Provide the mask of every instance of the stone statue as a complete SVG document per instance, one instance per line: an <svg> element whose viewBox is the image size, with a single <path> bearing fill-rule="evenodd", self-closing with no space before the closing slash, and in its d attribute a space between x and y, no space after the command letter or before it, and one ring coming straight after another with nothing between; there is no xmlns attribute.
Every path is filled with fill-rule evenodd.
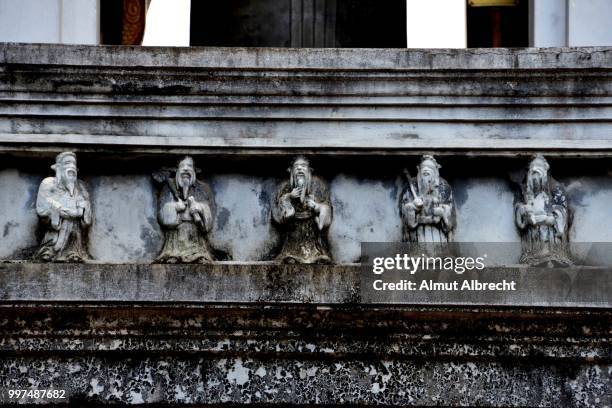
<svg viewBox="0 0 612 408"><path fill-rule="evenodd" d="M276 259L282 262L291 263L328 263L332 262L327 243L327 231L332 221L332 207L328 190L326 184L320 179L312 174L312 170L307 159L302 156L297 156L288 170L290 174L289 180L282 183L278 188L272 208L272 219L281 227L283 234L283 240L282 249Z"/></svg>
<svg viewBox="0 0 612 408"><path fill-rule="evenodd" d="M42 243L34 258L46 262L83 262L90 258L86 248L86 232L92 221L92 210L89 195L84 183L77 178L77 166L76 155L72 152L63 152L57 155L55 164L50 167L55 171L55 177L48 177L43 180L39 187L36 204L36 211L46 230Z"/></svg>
<svg viewBox="0 0 612 408"><path fill-rule="evenodd" d="M418 173L416 179L412 178L407 170L405 171L409 182L402 192L400 203L400 212L403 223L403 242L418 243L445 243L453 241L453 235L456 225L456 213L452 189L446 180L440 177L439 172L440 166L432 155L424 155L417 169Z"/></svg>
<svg viewBox="0 0 612 408"><path fill-rule="evenodd" d="M556 182L550 175L548 161L541 155L536 155L530 163L520 196L515 204L515 221L521 233L522 243L522 250L521 263L537 266L541 265L552 266L557 265L562 266L571 265L568 246L568 233L570 218L566 193L562 185Z"/></svg>
<svg viewBox="0 0 612 408"><path fill-rule="evenodd" d="M213 225L214 203L212 191L208 185L196 179L196 169L192 158L188 156L180 161L173 178L169 170L154 174L156 180L164 183L159 198L159 210L158 219L165 233L165 241L161 252L155 262L162 263L206 263L214 260L212 255L207 236Z"/></svg>

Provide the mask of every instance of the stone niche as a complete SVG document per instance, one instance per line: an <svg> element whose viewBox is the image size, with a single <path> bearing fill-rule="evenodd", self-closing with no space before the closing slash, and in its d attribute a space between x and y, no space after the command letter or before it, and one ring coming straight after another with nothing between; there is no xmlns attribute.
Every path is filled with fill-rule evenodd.
<svg viewBox="0 0 612 408"><path fill-rule="evenodd" d="M141 48L0 44L0 404L8 403L6 389L65 389L65 400L22 400L28 402L93 406L112 403L156 406L238 404L470 406L611 407L612 244L612 111L612 48L488 50ZM538 288L522 293L416 296L411 301L369 302L363 295L359 271L360 242L397 242L403 239L399 200L406 183L405 168L414 176L423 155L434 155L453 193L457 216L453 239L478 252L489 243L509 243L490 270L517 278L523 286ZM208 237L218 262L206 264L153 264L165 240L157 218L159 188L151 174L174 165L187 154L192 157L215 197L216 217ZM571 215L569 242L603 244L579 253L581 262L562 269L521 266L521 238L515 219L515 204L528 165L537 152L547 157L552 176L566 189ZM288 179L287 169L296 155L307 155L316 175L328 184L334 215L328 234L333 265L289 265L272 262L282 237L271 219L271 204L280 182ZM37 190L60 151L76 152L80 178L88 185L94 216L86 242L93 259L86 263L32 263L43 234L35 208Z"/></svg>
<svg viewBox="0 0 612 408"><path fill-rule="evenodd" d="M95 263L150 263L156 258L163 243L163 236L157 218L157 196L160 188L150 175L163 166L175 166L181 155L152 155L133 157L116 154L85 151L79 153L79 177L88 184L95 213L94 222L89 232L88 247ZM329 239L333 258L339 263L359 262L361 242L401 242L401 219L399 213L399 195L405 184L403 168L414 169L420 160L419 156L407 154L377 156L315 155L310 158L316 173L328 182L334 211L334 220L329 230ZM254 262L271 260L278 249L279 233L271 221L271 206L277 184L288 177L286 170L291 159L289 155L235 157L202 154L192 156L202 173L197 176L211 185L217 209L210 240L220 261ZM456 242L485 243L520 243L514 217L514 201L530 157L526 154L518 158L439 156L443 174L453 188L457 209ZM0 249L0 260L21 261L30 260L41 239L35 207L36 194L41 180L52 173L49 167L55 157L53 153L38 153L25 159L4 153L0 173L1 202L0 225L4 241ZM572 216L570 242L612 242L612 218L601 216L612 197L612 179L608 175L612 169L606 159L550 158L552 173L567 188ZM611 265L612 257L599 253L583 261L588 265ZM496 258L497 265L518 264L520 254L509 252Z"/></svg>

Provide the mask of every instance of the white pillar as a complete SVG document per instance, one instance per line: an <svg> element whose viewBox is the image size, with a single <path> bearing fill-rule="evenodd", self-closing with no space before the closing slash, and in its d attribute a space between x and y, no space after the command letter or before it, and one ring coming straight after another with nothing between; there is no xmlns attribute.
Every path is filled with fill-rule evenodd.
<svg viewBox="0 0 612 408"><path fill-rule="evenodd" d="M99 0L0 0L0 42L51 43L99 44Z"/></svg>
<svg viewBox="0 0 612 408"><path fill-rule="evenodd" d="M23 0L19 1L9 0L0 0L0 41L5 42L48 43L60 43L60 0Z"/></svg>
<svg viewBox="0 0 612 408"><path fill-rule="evenodd" d="M151 0L150 4L147 11L144 36L142 45L149 46L189 46L190 36L190 10L191 0Z"/></svg>
<svg viewBox="0 0 612 408"><path fill-rule="evenodd" d="M100 0L61 0L61 12L60 16L61 22L61 42L69 44L85 44L98 45L100 42Z"/></svg>
<svg viewBox="0 0 612 408"><path fill-rule="evenodd" d="M568 46L612 46L612 0L569 0L568 11Z"/></svg>
<svg viewBox="0 0 612 408"><path fill-rule="evenodd" d="M466 0L406 0L407 20L407 48L465 48L467 44Z"/></svg>
<svg viewBox="0 0 612 408"><path fill-rule="evenodd" d="M529 44L534 47L561 47L567 45L567 0L531 0L529 14L530 35Z"/></svg>

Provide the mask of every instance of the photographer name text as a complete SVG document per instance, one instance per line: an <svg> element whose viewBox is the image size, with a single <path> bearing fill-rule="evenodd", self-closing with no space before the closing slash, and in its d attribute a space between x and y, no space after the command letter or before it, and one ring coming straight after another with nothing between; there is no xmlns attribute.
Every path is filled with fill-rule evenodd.
<svg viewBox="0 0 612 408"><path fill-rule="evenodd" d="M373 289L377 291L516 291L516 282L504 280L500 282L482 282L476 279L462 281L462 282L455 281L451 282L435 282L432 280L423 280L419 283L405 279L395 282L385 282L381 279L373 281Z"/></svg>

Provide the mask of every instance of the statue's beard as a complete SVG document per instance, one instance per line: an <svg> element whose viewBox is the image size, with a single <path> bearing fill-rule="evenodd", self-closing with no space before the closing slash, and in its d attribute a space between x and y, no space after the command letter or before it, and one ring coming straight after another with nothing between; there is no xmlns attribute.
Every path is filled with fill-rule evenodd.
<svg viewBox="0 0 612 408"><path fill-rule="evenodd" d="M305 183L305 175L297 175L296 178L296 187L304 187Z"/></svg>
<svg viewBox="0 0 612 408"><path fill-rule="evenodd" d="M545 190L546 180L546 178L541 176L537 176L533 175L530 181L530 184L532 192L536 195Z"/></svg>
<svg viewBox="0 0 612 408"><path fill-rule="evenodd" d="M435 179L432 177L422 177L421 176L419 185L420 183L421 194L431 194L434 190L435 184L436 186Z"/></svg>
<svg viewBox="0 0 612 408"><path fill-rule="evenodd" d="M302 188L302 192L300 197L300 201L304 203L306 195L310 192L310 174L306 172L305 173L299 172L293 172L291 183L293 188Z"/></svg>
<svg viewBox="0 0 612 408"><path fill-rule="evenodd" d="M73 170L65 170L61 179L62 185L67 189L68 189L72 196L72 194L74 194L77 178L76 172Z"/></svg>
<svg viewBox="0 0 612 408"><path fill-rule="evenodd" d="M194 174L188 171L185 171L180 173L177 178L177 184L178 186L181 190L183 194L183 197L187 198L190 187L194 184L194 180L195 180Z"/></svg>

